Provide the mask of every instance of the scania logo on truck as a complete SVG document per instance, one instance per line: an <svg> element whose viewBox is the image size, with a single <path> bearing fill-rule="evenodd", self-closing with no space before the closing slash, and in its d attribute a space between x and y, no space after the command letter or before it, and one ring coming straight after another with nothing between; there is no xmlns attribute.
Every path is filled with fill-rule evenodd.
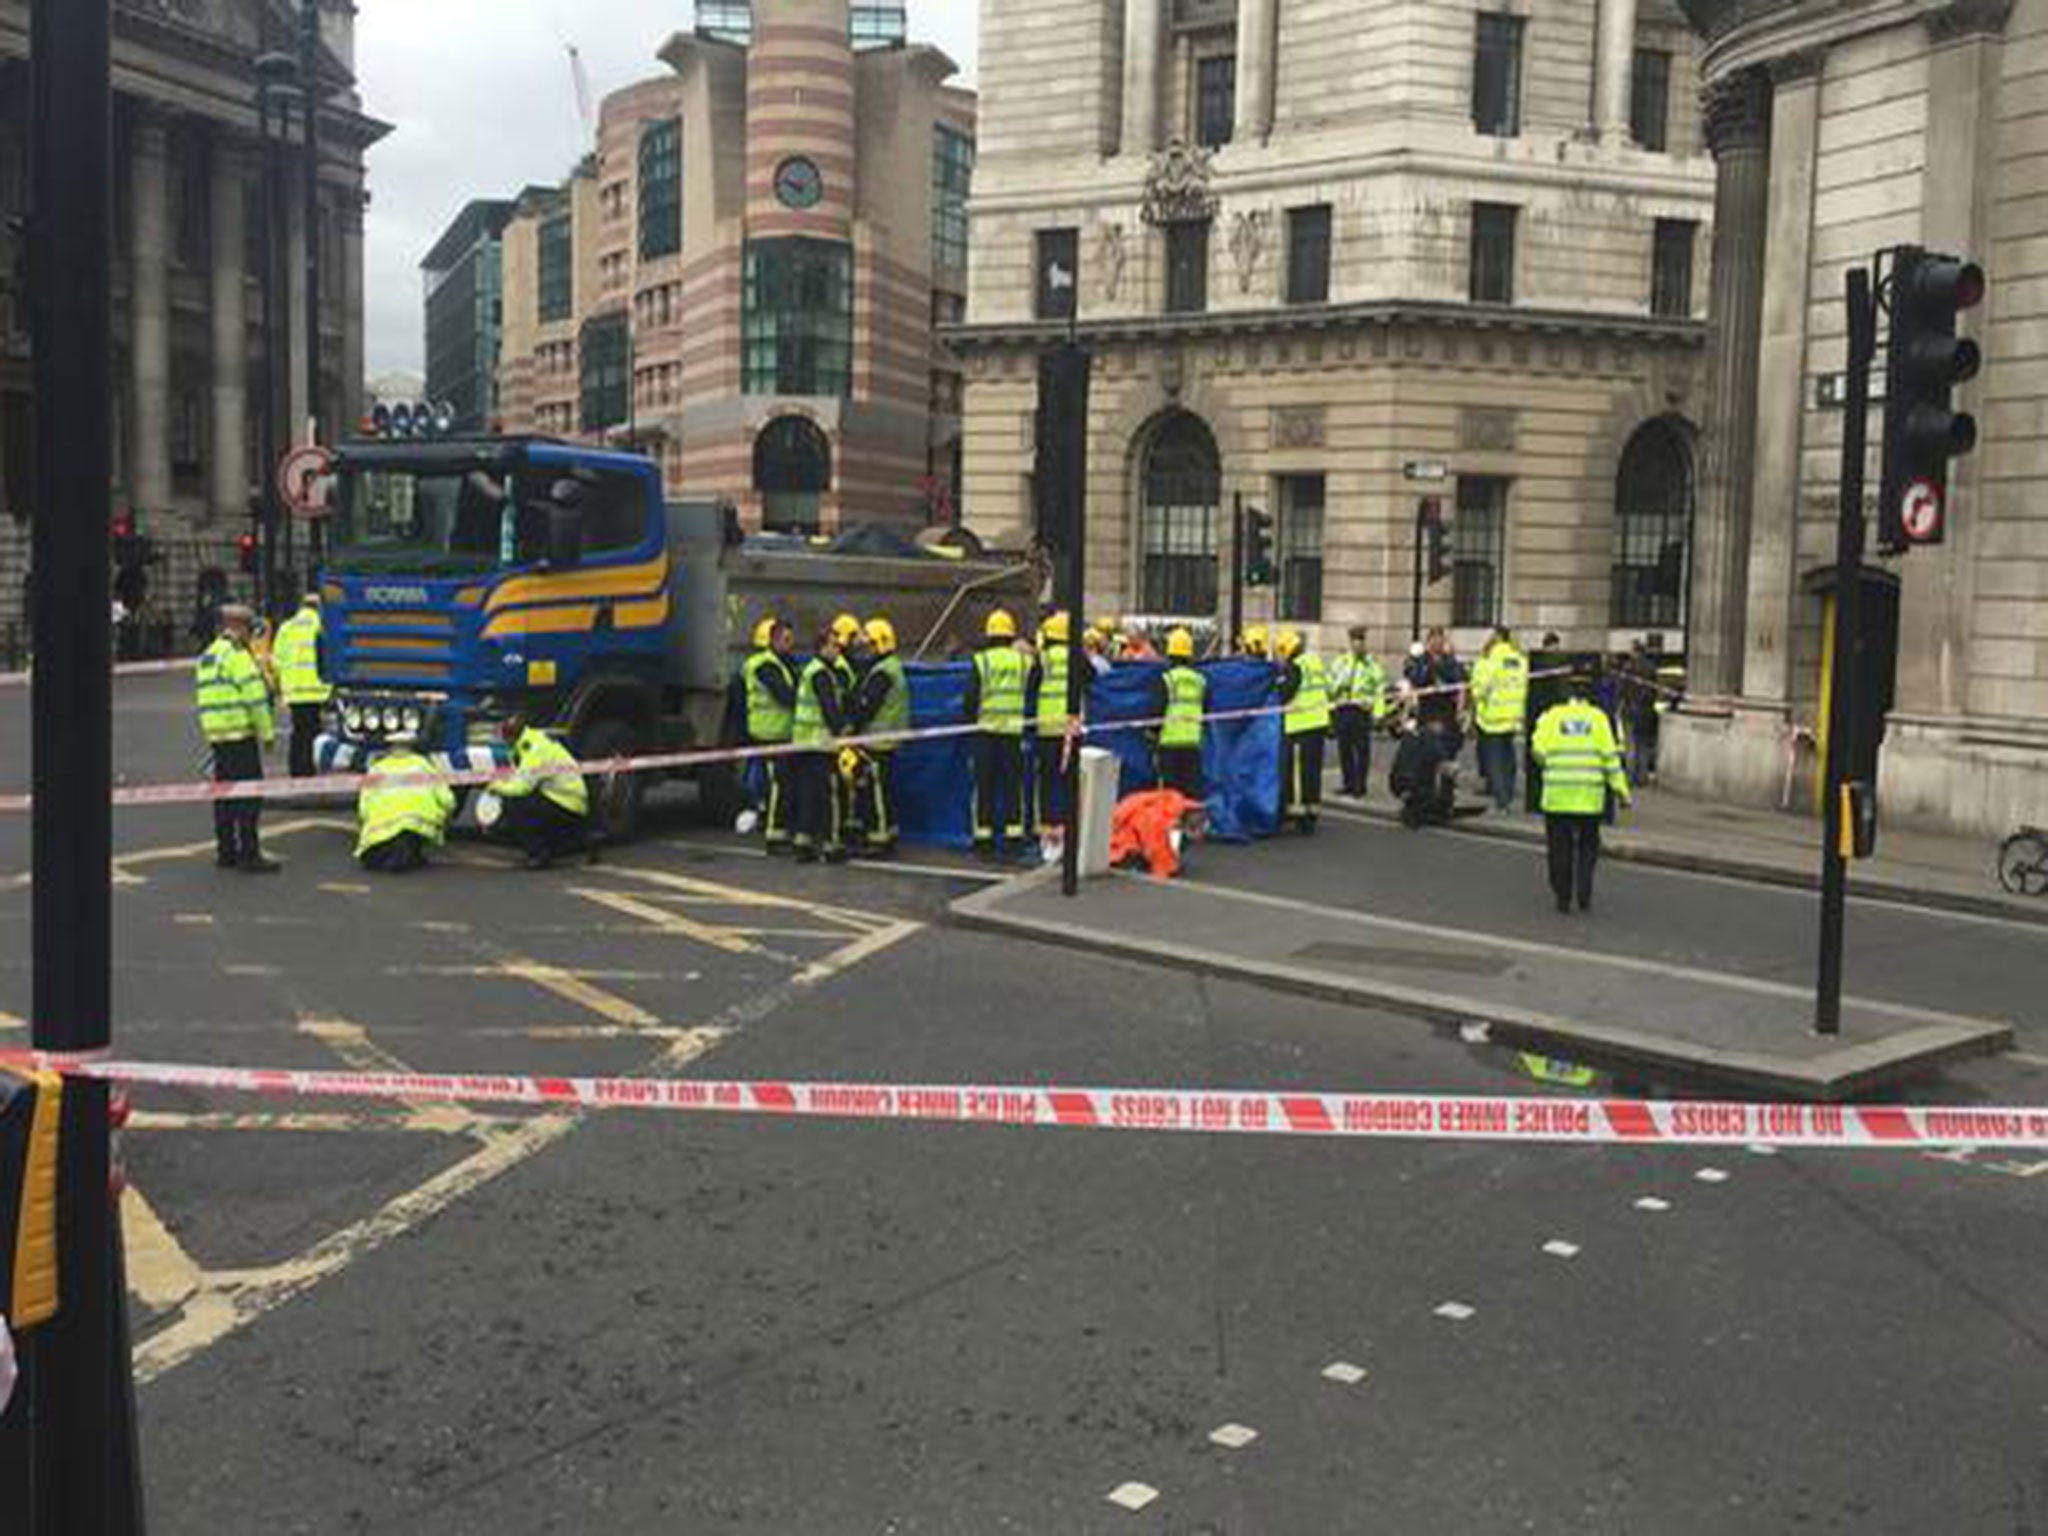
<svg viewBox="0 0 2048 1536"><path fill-rule="evenodd" d="M431 601L429 593L424 587L380 585L365 587L362 598L367 604L383 606L424 605Z"/></svg>

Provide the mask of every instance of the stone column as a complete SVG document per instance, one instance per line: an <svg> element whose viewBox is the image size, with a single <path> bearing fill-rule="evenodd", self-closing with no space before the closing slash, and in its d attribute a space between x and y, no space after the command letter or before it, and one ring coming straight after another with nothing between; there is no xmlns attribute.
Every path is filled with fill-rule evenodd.
<svg viewBox="0 0 2048 1536"><path fill-rule="evenodd" d="M211 144L211 385L212 429L209 459L209 506L215 518L232 519L247 515L248 343L245 188L246 158L223 131L216 131Z"/></svg>
<svg viewBox="0 0 2048 1536"><path fill-rule="evenodd" d="M1265 142L1274 121L1277 16L1275 0L1238 0L1235 141L1248 144Z"/></svg>
<svg viewBox="0 0 2048 1536"><path fill-rule="evenodd" d="M171 399L168 275L169 247L168 132L164 120L146 111L138 114L132 132L130 176L131 193L128 500L135 509L158 513L170 507L172 493L169 434Z"/></svg>
<svg viewBox="0 0 2048 1536"><path fill-rule="evenodd" d="M1751 699L1783 704L1791 695L1791 631L1797 594L1797 537L1801 499L1812 225L1819 111L1819 53L1803 53L1774 63L1769 155L1768 228L1755 404L1755 464L1741 692Z"/></svg>
<svg viewBox="0 0 2048 1536"><path fill-rule="evenodd" d="M1632 141L1631 124L1633 63L1638 0L1599 0L1596 26L1593 125L1600 142L1625 146Z"/></svg>
<svg viewBox="0 0 2048 1536"><path fill-rule="evenodd" d="M1758 362L1769 206L1771 82L1760 69L1744 69L1712 84L1707 98L1707 135L1717 172L1708 358L1708 394L1699 505L1696 510L1688 648L1689 686L1697 697L1727 697L1742 685L1757 412Z"/></svg>
<svg viewBox="0 0 2048 1536"><path fill-rule="evenodd" d="M1164 0L1125 0L1123 51L1121 153L1147 156L1160 147L1161 64L1164 33Z"/></svg>

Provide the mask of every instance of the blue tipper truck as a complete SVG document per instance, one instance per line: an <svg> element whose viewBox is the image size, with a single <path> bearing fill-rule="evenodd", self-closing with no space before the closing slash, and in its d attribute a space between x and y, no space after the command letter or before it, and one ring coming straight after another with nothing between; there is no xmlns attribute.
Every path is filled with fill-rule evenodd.
<svg viewBox="0 0 2048 1536"><path fill-rule="evenodd" d="M773 614L795 624L800 649L838 612L891 617L908 656L943 657L967 646L996 606L1024 618L1035 604L1038 581L1030 562L954 559L893 540L887 555L846 554L801 538L741 535L734 510L712 501L668 501L656 464L644 457L525 436L351 441L335 453L324 573L322 670L336 691L317 754L322 771L360 771L392 734L415 734L431 761L460 770L504 763L499 725L517 711L554 730L582 760L711 747L731 740L728 686L759 618ZM591 787L608 836L621 839L635 831L650 775L615 775ZM695 771L708 815L727 822L741 803L737 771L722 766Z"/></svg>

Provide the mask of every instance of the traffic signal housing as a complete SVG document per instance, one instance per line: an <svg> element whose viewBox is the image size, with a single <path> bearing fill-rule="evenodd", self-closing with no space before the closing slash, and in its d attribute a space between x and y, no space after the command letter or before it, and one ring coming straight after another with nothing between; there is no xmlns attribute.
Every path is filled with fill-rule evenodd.
<svg viewBox="0 0 2048 1536"><path fill-rule="evenodd" d="M1427 551L1427 581L1432 586L1451 575L1453 566L1450 543L1450 526L1445 514L1441 497L1430 496L1422 499L1419 516Z"/></svg>
<svg viewBox="0 0 2048 1536"><path fill-rule="evenodd" d="M1272 515L1259 508L1247 506L1245 514L1244 582L1249 587L1271 587L1277 582L1277 570L1274 555L1274 521Z"/></svg>
<svg viewBox="0 0 2048 1536"><path fill-rule="evenodd" d="M58 1209L59 1150L64 1080L55 1073L0 1067L0 1310L10 1329L23 1330L50 1321L59 1312Z"/></svg>
<svg viewBox="0 0 2048 1536"><path fill-rule="evenodd" d="M237 541L237 553L239 570L245 575L256 575L259 564L260 540L254 532L242 534Z"/></svg>
<svg viewBox="0 0 2048 1536"><path fill-rule="evenodd" d="M1973 451L1977 438L1975 419L1954 407L1953 390L1978 375L1983 360L1976 342L1957 334L1959 314L1983 303L1986 279L1979 265L1959 257L1904 246L1894 252L1890 290L1891 324L1888 344L1883 444L1883 474L1879 505L1879 547L1885 554L1943 542L1945 535L1949 461Z"/></svg>

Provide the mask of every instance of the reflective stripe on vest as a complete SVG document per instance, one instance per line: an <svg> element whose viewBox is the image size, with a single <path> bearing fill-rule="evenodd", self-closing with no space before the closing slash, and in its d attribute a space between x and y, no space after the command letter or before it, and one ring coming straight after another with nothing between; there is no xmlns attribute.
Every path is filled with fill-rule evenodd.
<svg viewBox="0 0 2048 1536"><path fill-rule="evenodd" d="M901 659L893 654L876 660L872 670L889 678L889 688L868 728L873 734L886 734L907 731L911 725L911 708L907 676ZM871 750L894 751L892 745L882 744Z"/></svg>
<svg viewBox="0 0 2048 1536"><path fill-rule="evenodd" d="M817 691L817 680L829 672L837 673L832 663L819 658L813 658L805 667L798 682L791 740L796 746L819 748L830 745L832 738Z"/></svg>
<svg viewBox="0 0 2048 1536"><path fill-rule="evenodd" d="M978 652L974 662L980 686L980 709L977 723L984 733L1007 736L1021 736L1023 730L1027 667L1023 654L1012 646L1004 645Z"/></svg>
<svg viewBox="0 0 2048 1536"><path fill-rule="evenodd" d="M207 741L216 744L268 737L272 734L268 690L255 659L223 636L217 639L199 659L195 673L195 701L201 729Z"/></svg>
<svg viewBox="0 0 2048 1536"><path fill-rule="evenodd" d="M774 651L762 650L749 657L743 668L743 673L748 735L755 743L778 744L790 741L793 727L793 711L776 697L765 684L762 674L771 668L781 668L787 673L786 663Z"/></svg>
<svg viewBox="0 0 2048 1536"><path fill-rule="evenodd" d="M1164 675L1166 705L1159 743L1162 748L1188 748L1201 746L1207 680L1197 669L1184 665L1170 668Z"/></svg>
<svg viewBox="0 0 2048 1536"><path fill-rule="evenodd" d="M1043 654L1036 718L1039 736L1063 734L1068 721L1069 646L1064 643L1056 643Z"/></svg>
<svg viewBox="0 0 2048 1536"><path fill-rule="evenodd" d="M517 798L532 794L537 787L544 798L576 816L587 816L589 808L588 789L581 774L552 774L527 778L523 770L575 763L574 754L539 729L529 728L520 737L514 748L514 763L521 773L496 785L496 792L503 798Z"/></svg>
<svg viewBox="0 0 2048 1536"><path fill-rule="evenodd" d="M378 759L371 767L359 792L358 810L360 830L355 852L357 857L408 832L415 833L435 846L445 841L446 824L454 809L454 794L445 784L395 786L379 782L404 775L434 773L434 766L418 754L399 752Z"/></svg>
<svg viewBox="0 0 2048 1536"><path fill-rule="evenodd" d="M331 697L333 691L320 674L318 647L322 632L322 620L318 610L305 607L279 628L273 650L273 659L278 670L283 698L288 705L325 704Z"/></svg>
<svg viewBox="0 0 2048 1536"><path fill-rule="evenodd" d="M1293 735L1327 728L1330 723L1330 706L1326 671L1320 658L1304 652L1296 660L1301 680L1295 696L1287 704L1284 720L1284 734Z"/></svg>

